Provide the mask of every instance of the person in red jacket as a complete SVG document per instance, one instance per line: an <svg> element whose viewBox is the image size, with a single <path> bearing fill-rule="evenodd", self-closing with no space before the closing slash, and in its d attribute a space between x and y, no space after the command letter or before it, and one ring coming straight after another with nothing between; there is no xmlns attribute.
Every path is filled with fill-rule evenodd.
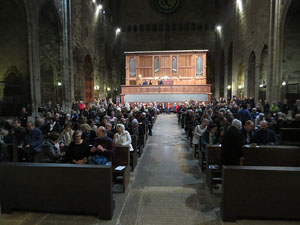
<svg viewBox="0 0 300 225"><path fill-rule="evenodd" d="M79 107L79 111L82 111L85 107L84 103L81 101L80 102L78 106Z"/></svg>

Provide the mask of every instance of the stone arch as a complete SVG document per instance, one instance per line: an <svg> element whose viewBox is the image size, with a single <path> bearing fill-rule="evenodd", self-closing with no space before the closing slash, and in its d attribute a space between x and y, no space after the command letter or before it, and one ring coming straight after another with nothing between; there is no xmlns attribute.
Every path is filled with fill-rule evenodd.
<svg viewBox="0 0 300 225"><path fill-rule="evenodd" d="M92 60L89 54L85 56L84 61L84 67L83 65L84 71L84 84L85 92L84 96L85 98L85 102L88 103L92 102L94 99L94 72Z"/></svg>
<svg viewBox="0 0 300 225"><path fill-rule="evenodd" d="M228 72L227 83L228 87L231 86L229 87L231 88L227 88L227 98L232 98L232 85L233 87L232 80L233 63L233 45L231 42L228 52Z"/></svg>
<svg viewBox="0 0 300 225"><path fill-rule="evenodd" d="M263 103L266 99L266 88L267 84L268 68L268 46L266 45L264 45L261 52L259 68L259 73L258 82L259 86L258 99L262 101Z"/></svg>
<svg viewBox="0 0 300 225"><path fill-rule="evenodd" d="M39 41L40 71L41 93L41 103L45 103L51 100L53 102L61 104L63 100L62 89L64 85L63 81L62 68L62 58L61 47L62 45L61 22L59 17L55 6L53 1L47 1L41 6L39 16Z"/></svg>
<svg viewBox="0 0 300 225"><path fill-rule="evenodd" d="M256 56L253 50L250 54L248 63L248 67L247 84L247 97L251 97L254 98L255 96L256 82Z"/></svg>
<svg viewBox="0 0 300 225"><path fill-rule="evenodd" d="M283 80L287 82L287 86L282 87L282 94L281 98L287 98L290 104L293 104L297 98L300 98L300 63L299 65L300 57L300 48L299 44L300 34L300 30L298 21L300 20L300 1L292 0L287 11L286 10L285 19L282 25L283 27L282 32L282 50L281 71L280 84Z"/></svg>
<svg viewBox="0 0 300 225"><path fill-rule="evenodd" d="M22 106L27 106L31 104L30 95L29 69L28 64L29 59L28 50L28 30L26 9L23 1L18 1L12 0L10 1L0 1L0 28L1 32L0 45L1 52L0 53L0 116L16 116Z"/></svg>

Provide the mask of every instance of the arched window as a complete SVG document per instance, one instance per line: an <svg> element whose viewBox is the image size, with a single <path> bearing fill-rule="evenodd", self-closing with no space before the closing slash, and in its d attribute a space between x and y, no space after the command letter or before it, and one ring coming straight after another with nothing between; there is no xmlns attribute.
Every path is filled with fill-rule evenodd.
<svg viewBox="0 0 300 225"><path fill-rule="evenodd" d="M196 60L196 75L198 76L202 76L203 74L203 60L201 56L198 56Z"/></svg>
<svg viewBox="0 0 300 225"><path fill-rule="evenodd" d="M159 72L159 57L155 57L154 64L155 69L155 73Z"/></svg>
<svg viewBox="0 0 300 225"><path fill-rule="evenodd" d="M176 74L177 70L177 57L175 56L173 56L172 61L172 72L175 72Z"/></svg>
<svg viewBox="0 0 300 225"><path fill-rule="evenodd" d="M136 75L136 63L134 58L131 58L129 64L129 73L131 77L135 77Z"/></svg>

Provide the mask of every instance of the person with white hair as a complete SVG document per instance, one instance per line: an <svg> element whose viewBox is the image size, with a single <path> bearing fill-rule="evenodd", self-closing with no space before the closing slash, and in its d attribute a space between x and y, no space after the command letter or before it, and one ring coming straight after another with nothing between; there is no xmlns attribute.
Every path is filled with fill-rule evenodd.
<svg viewBox="0 0 300 225"><path fill-rule="evenodd" d="M243 142L243 136L241 132L242 123L238 119L234 119L231 126L229 127L225 133L221 149L222 149L221 154L222 165L242 165L243 163L243 154L242 150Z"/></svg>
<svg viewBox="0 0 300 225"><path fill-rule="evenodd" d="M232 122L232 126L233 126L240 130L242 128L242 124L240 120L236 119L235 118Z"/></svg>
<svg viewBox="0 0 300 225"><path fill-rule="evenodd" d="M131 136L129 132L125 130L125 126L122 124L118 124L116 128L117 132L114 136L113 141L113 143L117 145L128 146L130 147L130 151L132 151L134 150L131 144L132 140L131 141Z"/></svg>

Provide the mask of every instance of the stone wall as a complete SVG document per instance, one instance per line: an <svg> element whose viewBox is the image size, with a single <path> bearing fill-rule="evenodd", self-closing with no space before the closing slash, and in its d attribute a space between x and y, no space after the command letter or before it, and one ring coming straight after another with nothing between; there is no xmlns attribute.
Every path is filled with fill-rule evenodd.
<svg viewBox="0 0 300 225"><path fill-rule="evenodd" d="M216 15L218 11L217 4L209 0L199 1L187 0L181 1L178 7L174 12L168 13L162 13L156 6L153 1L147 0L143 1L137 0L125 0L120 2L119 12L121 29L120 46L122 77L125 77L125 58L123 54L125 51L162 50L179 50L202 49L208 49L208 81L213 83L215 58L215 31ZM125 80L123 78L123 85Z"/></svg>
<svg viewBox="0 0 300 225"><path fill-rule="evenodd" d="M0 28L1 32L0 45L0 116L6 114L15 113L20 110L23 104L26 105L30 103L29 71L28 64L28 46L27 27L25 9L23 4L19 2L9 1L0 1Z"/></svg>

